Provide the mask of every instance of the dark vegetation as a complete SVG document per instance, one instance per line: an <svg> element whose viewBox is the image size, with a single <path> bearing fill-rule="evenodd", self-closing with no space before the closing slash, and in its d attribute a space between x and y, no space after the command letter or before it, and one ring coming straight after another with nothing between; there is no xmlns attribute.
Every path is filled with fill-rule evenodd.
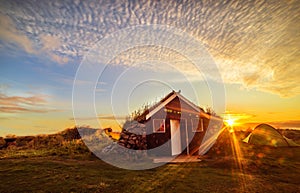
<svg viewBox="0 0 300 193"><path fill-rule="evenodd" d="M300 144L300 134L299 136L300 131L299 130L283 129L279 129L279 132L285 136L290 139L294 139L292 140L294 141L299 144Z"/></svg>
<svg viewBox="0 0 300 193"><path fill-rule="evenodd" d="M0 139L0 159L7 158L25 158L30 157L53 156L64 156L89 155L91 154L89 150L84 143L83 140L87 142L92 142L98 140L104 143L102 144L107 144L110 139L107 136L103 130L94 129L90 128L78 127L80 128L73 127L75 128L70 128L56 134L45 135L29 136L20 136L18 137L13 135L3 138L2 136Z"/></svg>
<svg viewBox="0 0 300 193"><path fill-rule="evenodd" d="M82 141L76 127L53 135L45 135L21 137L10 136L16 139L8 143L1 137L0 142L1 147L0 154L0 192L300 192L299 182L300 172L300 148L277 148L252 146L241 142L247 133L242 131L241 132L229 133L226 129L219 137L217 142L207 154L203 157L201 162L193 163L168 164L154 169L139 171L130 171L114 167L102 161L92 154ZM103 130L97 130L89 128L78 128L81 132L85 132L85 140L100 143L106 144L108 139ZM284 130L284 135L300 144L300 131L290 130Z"/></svg>

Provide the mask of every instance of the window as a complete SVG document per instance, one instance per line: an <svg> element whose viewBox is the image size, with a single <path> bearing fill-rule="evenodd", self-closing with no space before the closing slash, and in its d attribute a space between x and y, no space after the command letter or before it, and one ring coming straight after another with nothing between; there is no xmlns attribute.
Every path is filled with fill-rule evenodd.
<svg viewBox="0 0 300 193"><path fill-rule="evenodd" d="M192 123L192 131L195 132L202 132L203 130L203 119L201 119L201 117L199 122L199 118L194 118L196 119L191 119Z"/></svg>
<svg viewBox="0 0 300 193"><path fill-rule="evenodd" d="M163 119L154 119L153 122L153 132L158 133L165 133L165 120Z"/></svg>

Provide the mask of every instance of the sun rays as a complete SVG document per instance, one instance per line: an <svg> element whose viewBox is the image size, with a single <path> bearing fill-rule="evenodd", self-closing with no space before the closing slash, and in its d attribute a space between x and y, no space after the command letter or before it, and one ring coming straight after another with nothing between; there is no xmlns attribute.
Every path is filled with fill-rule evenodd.
<svg viewBox="0 0 300 193"><path fill-rule="evenodd" d="M233 119L229 119L225 121L227 125L231 127L235 124L235 120Z"/></svg>
<svg viewBox="0 0 300 193"><path fill-rule="evenodd" d="M237 125L236 120L237 119L232 118L228 118L224 120L224 130L228 129L229 134L229 138L226 140L230 140L231 149L232 153L232 158L230 158L234 161L235 167L232 168L232 176L237 176L237 180L239 184L240 190L240 192L245 192L250 191L249 189L251 184L247 183L251 181L251 177L252 177L249 173L248 175L245 169L244 170L245 163L246 165L245 160L243 152L240 145L240 140L237 136L235 132L234 126Z"/></svg>

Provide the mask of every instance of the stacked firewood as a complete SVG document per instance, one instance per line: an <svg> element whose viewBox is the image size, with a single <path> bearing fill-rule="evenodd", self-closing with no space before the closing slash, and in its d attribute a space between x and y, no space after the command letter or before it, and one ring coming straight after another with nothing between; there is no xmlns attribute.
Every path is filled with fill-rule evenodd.
<svg viewBox="0 0 300 193"><path fill-rule="evenodd" d="M146 126L137 122L134 122L127 125L122 132L119 139L118 144L129 149L138 150L145 150L147 149L146 134Z"/></svg>

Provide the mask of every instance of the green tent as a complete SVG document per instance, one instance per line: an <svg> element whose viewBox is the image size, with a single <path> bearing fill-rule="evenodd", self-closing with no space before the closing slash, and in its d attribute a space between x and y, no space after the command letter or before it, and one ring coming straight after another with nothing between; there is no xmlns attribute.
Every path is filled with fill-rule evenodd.
<svg viewBox="0 0 300 193"><path fill-rule="evenodd" d="M255 129L242 141L251 144L258 145L262 145L278 147L295 146L300 146L290 139L289 139L284 136L277 130L273 127L267 124L261 124L257 126L256 125Z"/></svg>

